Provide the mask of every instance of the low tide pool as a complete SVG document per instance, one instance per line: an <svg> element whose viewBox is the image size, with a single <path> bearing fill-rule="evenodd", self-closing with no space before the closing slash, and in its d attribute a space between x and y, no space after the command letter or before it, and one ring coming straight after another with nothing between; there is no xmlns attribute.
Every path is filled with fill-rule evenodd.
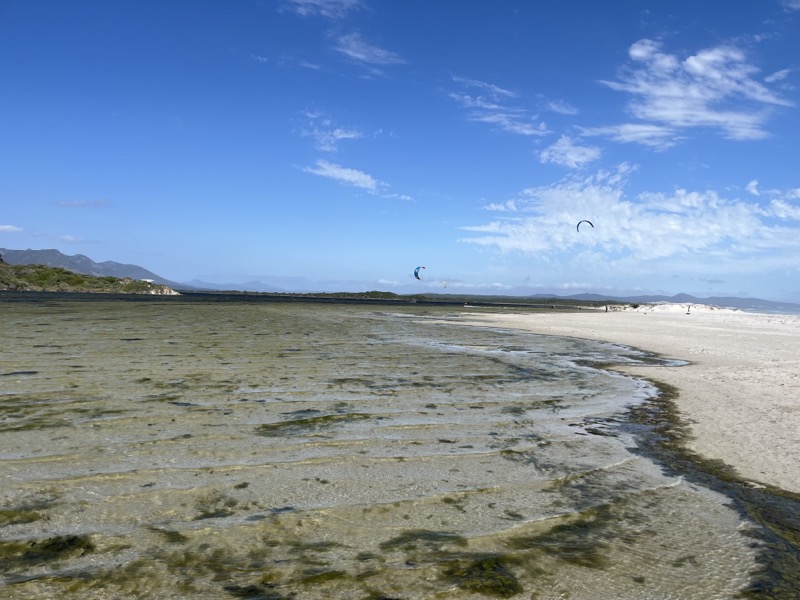
<svg viewBox="0 0 800 600"><path fill-rule="evenodd" d="M440 307L103 299L55 299L3 303L0 342L0 596L14 598L293 598L402 599L506 597L535 598L698 599L731 598L750 587L759 565L758 525L742 517L727 497L649 459L636 442L647 431L628 422L628 409L657 395L653 385L598 366L659 359L619 345L460 325L458 310Z"/></svg>

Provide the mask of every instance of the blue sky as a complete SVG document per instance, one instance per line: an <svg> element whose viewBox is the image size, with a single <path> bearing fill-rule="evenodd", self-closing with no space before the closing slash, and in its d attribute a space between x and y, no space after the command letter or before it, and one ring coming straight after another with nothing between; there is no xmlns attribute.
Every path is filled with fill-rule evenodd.
<svg viewBox="0 0 800 600"><path fill-rule="evenodd" d="M571 293L738 295L800 303L800 0L726 1L558 1L198 0L0 0L0 247L44 249L139 265L171 280L244 284L255 279L290 291L365 290L491 293ZM419 265L427 266L420 282L412 274Z"/></svg>

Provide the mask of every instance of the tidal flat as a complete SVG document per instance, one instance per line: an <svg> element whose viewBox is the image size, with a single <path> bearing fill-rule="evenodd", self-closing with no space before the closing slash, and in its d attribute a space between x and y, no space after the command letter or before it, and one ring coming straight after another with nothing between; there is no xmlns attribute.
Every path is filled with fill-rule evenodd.
<svg viewBox="0 0 800 600"><path fill-rule="evenodd" d="M2 303L0 399L0 596L12 598L344 598L351 599L506 598L723 599L753 593L752 582L760 567L758 525L738 512L728 497L653 460L638 441L649 429L629 419L631 410L659 396L652 383L613 371L613 364L660 363L660 358L622 345L460 324L465 308L394 305L105 298L75 299L56 296Z"/></svg>

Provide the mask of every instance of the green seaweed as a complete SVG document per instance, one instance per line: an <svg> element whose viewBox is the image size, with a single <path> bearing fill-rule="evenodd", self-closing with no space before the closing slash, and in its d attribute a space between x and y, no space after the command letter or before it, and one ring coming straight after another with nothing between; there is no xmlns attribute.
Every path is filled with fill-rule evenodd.
<svg viewBox="0 0 800 600"><path fill-rule="evenodd" d="M164 538L167 543L174 544L184 543L188 542L188 538L184 535L177 531L171 530L162 529L155 527L150 526L149 529L154 532L160 534Z"/></svg>
<svg viewBox="0 0 800 600"><path fill-rule="evenodd" d="M772 599L794 598L800 586L800 494L767 485L755 487L743 480L734 468L719 460L705 458L686 447L691 437L689 426L682 418L675 402L679 395L679 389L654 379L648 379L659 391L657 396L630 410L631 422L650 427L654 435L644 436L642 448L664 462L667 468L726 494L742 514L761 526L762 530L744 533L756 539L762 548L757 557L759 568L754 572L752 581L738 597L757 599L767 598Z"/></svg>
<svg viewBox="0 0 800 600"><path fill-rule="evenodd" d="M40 511L34 508L21 507L14 509L0 509L0 527L4 527L10 525L31 523L44 518Z"/></svg>
<svg viewBox="0 0 800 600"><path fill-rule="evenodd" d="M234 514L233 508L238 504L238 500L219 491L215 491L200 497L196 500L195 505L199 513L194 519L197 520L228 517Z"/></svg>
<svg viewBox="0 0 800 600"><path fill-rule="evenodd" d="M373 415L362 413L348 413L346 414L338 414L318 416L259 425L256 429L256 433L261 436L272 437L300 435L316 432L351 422L360 421L373 418Z"/></svg>
<svg viewBox="0 0 800 600"><path fill-rule="evenodd" d="M297 579L297 583L308 586L312 586L331 581L343 579L349 576L347 572L342 570L330 570L326 569L320 570L314 569L310 569Z"/></svg>
<svg viewBox="0 0 800 600"><path fill-rule="evenodd" d="M78 553L82 555L94 551L95 547L88 535L64 535L56 536L39 541L33 540L27 542L15 541L0 542L0 570L10 570L53 561L59 561Z"/></svg>
<svg viewBox="0 0 800 600"><path fill-rule="evenodd" d="M401 550L415 550L419 543L427 547L437 549L444 545L467 546L467 540L462 536L449 532L444 532L422 529L414 529L405 531L399 535L392 538L381 543L379 547L382 551Z"/></svg>
<svg viewBox="0 0 800 600"><path fill-rule="evenodd" d="M231 595L238 598L247 598L253 600L283 600L289 597L276 592L266 585L260 584L252 584L245 586L229 585L222 588Z"/></svg>
<svg viewBox="0 0 800 600"><path fill-rule="evenodd" d="M51 508L57 495L53 493L48 494L36 495L29 498L18 506L2 509L0 509L0 528L11 525L30 523L49 518L42 512Z"/></svg>
<svg viewBox="0 0 800 600"><path fill-rule="evenodd" d="M502 557L497 555L491 555L476 559L466 566L451 567L444 572L445 577L456 582L460 588L485 595L503 598L508 598L523 592L523 588L513 573L508 567Z"/></svg>
<svg viewBox="0 0 800 600"><path fill-rule="evenodd" d="M539 550L557 559L587 568L604 569L607 564L607 556L603 553L608 547L602 536L602 530L614 520L609 507L604 506L585 511L577 519L569 517L567 522L559 524L540 534L513 537L505 542L508 547L517 550Z"/></svg>

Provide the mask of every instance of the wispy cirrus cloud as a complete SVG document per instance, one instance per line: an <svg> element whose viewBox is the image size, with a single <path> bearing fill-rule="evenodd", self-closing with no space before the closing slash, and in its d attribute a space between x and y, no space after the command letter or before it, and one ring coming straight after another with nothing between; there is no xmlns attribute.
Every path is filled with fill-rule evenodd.
<svg viewBox="0 0 800 600"><path fill-rule="evenodd" d="M768 83L772 83L785 80L789 76L793 69L785 68L787 69L782 69L765 77L764 81Z"/></svg>
<svg viewBox="0 0 800 600"><path fill-rule="evenodd" d="M791 102L783 98L755 78L759 69L749 61L744 51L732 45L723 45L702 50L684 58L662 51L662 42L642 38L629 48L629 57L633 62L624 69L616 81L600 81L611 89L629 94L628 111L642 122L588 130L597 135L615 131L618 141L633 141L663 148L667 139L655 130L649 135L642 127L661 127L663 131L702 128L719 130L726 138L741 140L761 139L767 136L766 124L772 111L777 107L794 106ZM638 130L639 135L626 135Z"/></svg>
<svg viewBox="0 0 800 600"><path fill-rule="evenodd" d="M325 115L318 113L306 112L305 115L307 122L303 127L300 133L305 136L314 138L315 147L319 150L327 152L336 152L340 141L360 139L364 137L363 133L357 129L352 127L343 127L336 124L333 119Z"/></svg>
<svg viewBox="0 0 800 600"><path fill-rule="evenodd" d="M451 79L461 87L460 91L450 92L448 96L460 104L467 112L467 117L470 121L486 123L497 127L504 131L520 135L533 136L542 136L549 133L545 123L538 120L538 115L532 113L522 106L515 106L511 103L517 99L517 94L494 84L454 75Z"/></svg>
<svg viewBox="0 0 800 600"><path fill-rule="evenodd" d="M303 17L314 16L320 16L336 20L344 18L348 13L359 10L364 6L363 0L289 0L282 5L281 10L295 13Z"/></svg>
<svg viewBox="0 0 800 600"><path fill-rule="evenodd" d="M366 41L359 33L351 33L340 36L337 40L335 47L337 51L354 61L368 65L375 66L375 65L382 66L398 64L404 64L405 60L397 54L393 52L379 47Z"/></svg>
<svg viewBox="0 0 800 600"><path fill-rule="evenodd" d="M568 103L564 101L558 100L548 101L547 106L548 109L554 112L565 115L577 115L579 110Z"/></svg>
<svg viewBox="0 0 800 600"><path fill-rule="evenodd" d="M559 140L539 153L539 158L542 163L552 163L573 168L577 168L583 166L600 158L602 152L600 148L592 146L586 146L577 144L568 136L562 135Z"/></svg>
<svg viewBox="0 0 800 600"><path fill-rule="evenodd" d="M684 138L675 128L656 124L634 123L627 123L617 125L597 127L579 127L582 136L596 136L605 137L620 143L636 143L660 150L664 150L674 146Z"/></svg>
<svg viewBox="0 0 800 600"><path fill-rule="evenodd" d="M493 84L461 76L453 76L452 80L457 83L461 84L466 87L482 90L491 97L496 97L516 98L517 94L514 92Z"/></svg>
<svg viewBox="0 0 800 600"><path fill-rule="evenodd" d="M20 233L24 230L20 227L12 225L0 225L0 233Z"/></svg>
<svg viewBox="0 0 800 600"><path fill-rule="evenodd" d="M388 185L359 170L345 167L325 160L317 160L314 167L306 167L302 169L305 172L334 180L340 183L353 186L374 193L379 191Z"/></svg>

